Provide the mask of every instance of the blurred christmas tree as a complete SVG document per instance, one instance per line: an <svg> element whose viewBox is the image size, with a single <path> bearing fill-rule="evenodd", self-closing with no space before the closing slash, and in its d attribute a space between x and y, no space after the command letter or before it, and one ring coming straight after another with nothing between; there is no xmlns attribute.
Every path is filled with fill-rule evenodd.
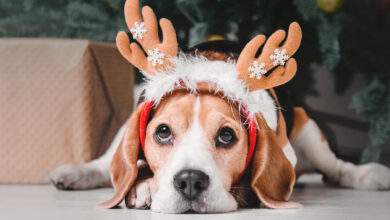
<svg viewBox="0 0 390 220"><path fill-rule="evenodd" d="M290 85L299 98L309 94L314 94L311 64L316 63L326 67L334 74L337 92L342 93L347 89L353 78L359 74L364 76L367 86L354 95L351 101L353 107L369 124L370 143L363 154L362 162L378 160L383 145L390 139L390 67L387 62L390 56L390 0L262 0L237 1L233 0L144 0L143 4L151 5L160 17L167 17L173 21L181 44L190 46L208 39L218 39L222 37L236 42L242 46L252 37L259 33L269 34L277 28L286 28L290 22L295 20L301 23L304 34L303 44L297 56L300 63L300 72ZM124 0L25 0L0 0L0 37L59 37L82 38L105 41L113 41L117 31L125 29L122 11Z"/></svg>
<svg viewBox="0 0 390 220"><path fill-rule="evenodd" d="M118 12L121 12L119 2L111 1L93 0L89 1L79 0L58 0L54 1L46 0L18 0L14 1L0 0L0 36L25 37L57 37L86 38L100 40L113 40L119 27L123 27L123 19Z"/></svg>

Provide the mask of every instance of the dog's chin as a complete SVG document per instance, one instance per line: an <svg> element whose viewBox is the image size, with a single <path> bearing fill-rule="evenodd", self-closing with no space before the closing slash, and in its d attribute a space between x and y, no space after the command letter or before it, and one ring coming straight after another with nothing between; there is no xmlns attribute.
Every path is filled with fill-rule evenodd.
<svg viewBox="0 0 390 220"><path fill-rule="evenodd" d="M209 193L206 191L197 199L193 201L189 201L184 199L179 195L176 194L172 196L162 196L162 194L156 193L152 200L151 210L155 212L176 214L181 213L224 213L234 211L238 209L238 205L234 197L229 193L225 191L217 194Z"/></svg>
<svg viewBox="0 0 390 220"><path fill-rule="evenodd" d="M231 194L226 192L222 192L224 193L214 196L202 196L196 201L191 203L191 210L197 213L224 213L233 211L237 210L238 206L237 202Z"/></svg>

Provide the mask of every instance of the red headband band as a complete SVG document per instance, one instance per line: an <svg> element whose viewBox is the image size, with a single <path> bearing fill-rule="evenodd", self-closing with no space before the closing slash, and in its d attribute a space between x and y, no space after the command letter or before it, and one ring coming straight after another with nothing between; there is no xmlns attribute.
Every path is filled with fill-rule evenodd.
<svg viewBox="0 0 390 220"><path fill-rule="evenodd" d="M154 101L147 101L144 106L144 107L141 112L140 117L139 127L141 148L144 152L145 141L146 135L146 130L150 113L153 107ZM246 166L247 168L253 156L256 143L256 137L257 133L255 120L251 117L250 117L248 112L246 112L246 117L249 123L248 129L249 141L249 146L248 153L246 159Z"/></svg>

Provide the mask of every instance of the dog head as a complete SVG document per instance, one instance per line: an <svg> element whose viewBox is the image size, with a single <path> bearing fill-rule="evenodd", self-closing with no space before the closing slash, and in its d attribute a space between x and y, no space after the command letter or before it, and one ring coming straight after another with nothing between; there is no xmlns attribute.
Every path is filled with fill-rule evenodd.
<svg viewBox="0 0 390 220"><path fill-rule="evenodd" d="M147 162L153 174L156 188L153 194L151 210L169 213L179 213L191 210L199 212L225 212L237 209L237 202L232 190L245 171L249 146L248 127L243 116L234 104L215 94L205 93L192 94L184 91L178 91L163 100L153 112L153 116L147 126L143 151ZM288 207L296 204L287 202L295 180L293 167L284 155L282 148L286 142L284 123L281 117L276 131L269 128L265 120L261 115L256 115L258 130L253 160L249 166L252 171L251 184L253 190L267 207L277 208ZM128 128L125 136L113 159L111 172L114 185L117 193L113 199L105 204L111 207L123 200L133 184L137 176L137 163L140 147L140 118L147 103L142 103L128 121Z"/></svg>
<svg viewBox="0 0 390 220"><path fill-rule="evenodd" d="M152 210L169 213L179 213L191 210L199 212L225 212L237 209L239 197L232 192L235 185L246 171L250 172L250 187L265 206L272 208L281 208L296 207L296 203L288 202L295 179L294 169L283 153L283 147L288 141L283 117L276 107L275 100L269 92L265 90L289 81L294 75L297 69L295 59L287 57L297 50L300 40L300 29L297 23L290 25L289 36L282 47L277 47L285 38L285 31L276 31L266 43L260 56L255 58L257 50L266 40L261 34L248 43L241 53L237 61L226 59L227 55L212 53L195 56L182 55L177 57L177 43L172 24L166 20L161 20L160 23L164 37L162 43L159 42L155 17L151 9L146 7L141 11L147 29L138 41L148 53L148 59L136 43L130 43L126 33L119 33L117 39L118 48L122 55L141 70L147 78L145 89L145 100L131 116L127 123L127 131L113 158L111 170L112 180L116 193L112 199L102 204L106 207L112 207L118 204L124 199L135 182L138 174L137 161L141 149L153 175ZM125 5L126 22L131 29L140 22L141 17L138 11L138 0L128 0ZM288 55L273 54L277 50L287 52ZM284 67L272 60L273 55L278 62L286 62ZM267 76L262 76L269 70L274 70Z"/></svg>
<svg viewBox="0 0 390 220"><path fill-rule="evenodd" d="M191 209L198 212L219 212L237 209L237 203L229 192L233 183L237 181L245 169L246 157L248 149L248 137L247 132L240 119L240 115L234 108L221 98L211 94L191 94L187 92L179 92L174 94L161 104L148 125L145 142L145 156L154 175L154 179L157 183L158 188L153 197L151 210L176 213Z"/></svg>

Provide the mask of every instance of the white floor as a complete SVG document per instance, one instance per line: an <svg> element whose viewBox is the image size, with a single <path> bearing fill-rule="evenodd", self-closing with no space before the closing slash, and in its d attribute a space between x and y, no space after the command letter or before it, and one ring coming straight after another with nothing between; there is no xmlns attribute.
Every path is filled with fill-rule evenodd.
<svg viewBox="0 0 390 220"><path fill-rule="evenodd" d="M81 219L95 220L104 219L116 219L137 220L154 219L158 220L169 219L193 219L197 218L219 220L242 219L240 220L252 219L264 219L313 220L332 219L330 220L345 219L354 219L352 220L365 219L373 220L380 219L390 219L390 192L360 191L334 188L324 185L320 182L320 178L317 174L316 176L307 176L303 178L303 188L300 183L293 196L293 200L300 202L304 205L303 209L294 210L247 209L225 214L211 214L207 215L191 214L184 214L178 215L154 213L148 210L116 209L109 210L100 208L96 204L110 197L112 193L112 189L102 189L86 191L59 191L50 185L30 186L0 185L0 220L24 219L29 220L37 219L41 220L48 219L62 219L66 220Z"/></svg>

